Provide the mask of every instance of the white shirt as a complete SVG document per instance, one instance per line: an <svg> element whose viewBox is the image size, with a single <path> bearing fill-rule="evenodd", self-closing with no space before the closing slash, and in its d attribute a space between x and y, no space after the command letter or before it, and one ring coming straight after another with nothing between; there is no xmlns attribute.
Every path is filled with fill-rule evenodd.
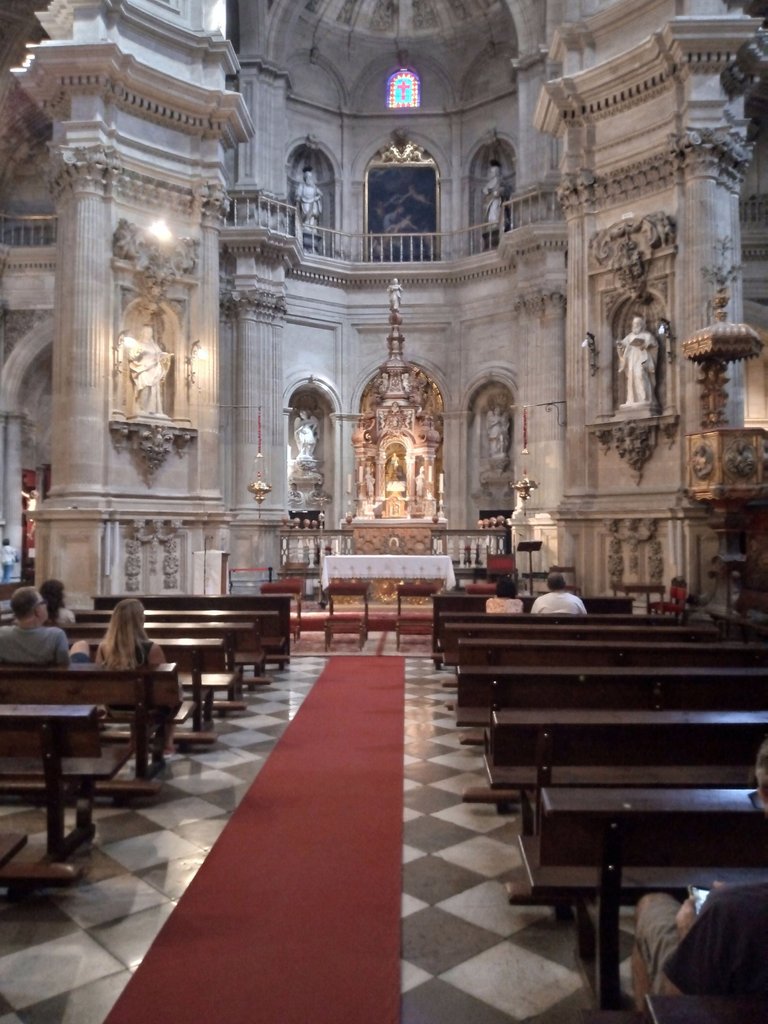
<svg viewBox="0 0 768 1024"><path fill-rule="evenodd" d="M531 614L586 614L586 608L578 596L568 591L562 590L560 591L552 591L536 598L531 609Z"/></svg>

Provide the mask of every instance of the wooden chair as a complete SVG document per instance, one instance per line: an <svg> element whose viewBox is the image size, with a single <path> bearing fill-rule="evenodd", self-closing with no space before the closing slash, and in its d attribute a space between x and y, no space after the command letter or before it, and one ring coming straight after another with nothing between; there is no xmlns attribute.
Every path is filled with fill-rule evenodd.
<svg viewBox="0 0 768 1024"><path fill-rule="evenodd" d="M301 633L302 598L304 587L304 581L299 578L287 577L278 581L265 583L261 587L261 594L287 594L296 600L296 608L293 633L295 639L299 641Z"/></svg>
<svg viewBox="0 0 768 1024"><path fill-rule="evenodd" d="M514 554L502 555L487 555L486 574L488 580L496 579L502 576L515 576L516 572L516 560Z"/></svg>
<svg viewBox="0 0 768 1024"><path fill-rule="evenodd" d="M651 614L652 598L654 595L658 595L658 600L663 602L665 593L665 588L663 584L626 584L622 582L613 587L613 595L624 594L633 598L633 600L639 597L645 597L646 603L646 614Z"/></svg>
<svg viewBox="0 0 768 1024"><path fill-rule="evenodd" d="M397 613L395 622L396 636L396 650L400 649L401 635L431 635L433 615L431 597L441 589L441 584L437 582L409 582L397 584ZM407 607L409 601L419 602L417 606L411 605L410 612Z"/></svg>
<svg viewBox="0 0 768 1024"><path fill-rule="evenodd" d="M359 646L362 650L368 635L368 619L369 607L368 603L369 587L368 583L347 581L332 581L328 584L327 591L329 606L328 615L325 622L325 651L329 650L333 636L340 633L356 633L359 638Z"/></svg>
<svg viewBox="0 0 768 1024"><path fill-rule="evenodd" d="M684 622L688 592L687 581L681 577L674 577L671 582L669 598L651 603L648 610L652 613L674 616L680 622Z"/></svg>

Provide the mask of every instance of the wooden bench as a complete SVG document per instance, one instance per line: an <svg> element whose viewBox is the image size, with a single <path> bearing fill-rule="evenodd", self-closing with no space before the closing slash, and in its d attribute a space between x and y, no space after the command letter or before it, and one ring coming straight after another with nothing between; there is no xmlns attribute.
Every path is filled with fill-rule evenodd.
<svg viewBox="0 0 768 1024"><path fill-rule="evenodd" d="M698 643L703 642L715 643L720 641L719 631L713 623L697 623L686 626L674 624L656 625L617 625L597 624L586 621L587 616L571 616L570 621L550 623L547 616L493 615L493 621L446 623L443 632L443 664L450 666L458 665L459 641L466 639L496 639L507 640L511 643L517 639L535 641L565 640L569 642L632 641L637 640L647 644L678 642Z"/></svg>
<svg viewBox="0 0 768 1024"><path fill-rule="evenodd" d="M267 663L282 667L290 662L291 622L291 597L285 594L268 594L190 595L131 594L127 595L101 595L94 597L94 608L111 610L115 604L126 597L132 597L140 600L145 610L145 622L152 611L190 612L247 612L254 613L276 611L278 615L274 633L262 633L261 642Z"/></svg>
<svg viewBox="0 0 768 1024"><path fill-rule="evenodd" d="M646 1020L651 1024L764 1024L768 1019L768 999L763 997L717 996L691 996L687 995L665 996L652 995L646 998L647 1012Z"/></svg>
<svg viewBox="0 0 768 1024"><path fill-rule="evenodd" d="M596 898L596 936L595 982L600 1008L609 1009L622 1005L619 977L619 910L622 902L633 902L644 892L665 889L684 892L688 884L710 889L715 879L734 883L764 880L768 853L768 822L751 801L749 790L555 787L543 789L539 835L518 837L527 878L529 901L550 904L566 897L574 899L579 907L580 953L586 957L595 950L588 933L587 899Z"/></svg>
<svg viewBox="0 0 768 1024"><path fill-rule="evenodd" d="M273 610L258 612L210 612L200 611L178 612L165 610L145 612L145 631L152 640L161 632L167 636L215 636L228 638L233 658L241 667L253 666L253 678L249 678L249 685L271 682L264 674L267 653L262 641L262 636L274 636L278 630L279 617L277 612ZM65 627L71 639L90 639L94 636L104 636L111 613L104 610L78 610L76 624Z"/></svg>
<svg viewBox="0 0 768 1024"><path fill-rule="evenodd" d="M768 732L768 708L755 711L626 710L537 708L533 709L504 709L492 712L485 762L490 786L517 789L522 798L524 835L534 833L542 788L553 785L610 786L614 785L743 787L750 782L755 752Z"/></svg>
<svg viewBox="0 0 768 1024"><path fill-rule="evenodd" d="M702 666L768 665L768 645L740 645L728 646L716 643L648 643L640 641L609 641L597 642L579 641L575 652L573 643L563 640L534 641L522 639L511 642L503 639L459 639L458 665L489 666L497 667L531 665L557 666L577 663L583 667L608 666L621 667L633 665Z"/></svg>
<svg viewBox="0 0 768 1024"><path fill-rule="evenodd" d="M45 793L47 825L47 854L52 859L65 860L76 848L92 839L96 831L92 818L96 781L111 779L130 758L130 745L103 746L97 707L93 705L76 705L15 704L0 706L0 786L40 791ZM74 827L67 832L65 813L67 797L71 791L76 799L76 819Z"/></svg>
<svg viewBox="0 0 768 1024"><path fill-rule="evenodd" d="M451 613L478 613L485 614L485 603L488 595L472 595L461 592L437 593L433 599L433 630L432 643L435 668L439 668L442 662L442 637L444 617ZM581 597L589 615L632 615L632 599L627 597ZM530 611L534 598L530 597L522 597L524 614Z"/></svg>
<svg viewBox="0 0 768 1024"><path fill-rule="evenodd" d="M619 670L610 666L587 666L577 663L570 665L506 667L474 666L459 666L457 670L458 687L456 709L457 726L487 727L491 709L512 708L578 708L728 710L759 710L768 707L768 667L735 665L722 667L655 664L624 666Z"/></svg>
<svg viewBox="0 0 768 1024"><path fill-rule="evenodd" d="M182 724L192 712L192 704L181 700L178 673L173 663L150 670L107 670L96 665L83 664L67 668L5 665L0 668L0 708L22 703L40 705L94 705L121 709L113 720L105 720L103 727L107 734L121 740L130 732L134 743L135 777L115 779L99 783L99 791L117 798L132 796L153 796L159 792L160 784L151 780L164 765L163 744L165 725L170 720Z"/></svg>

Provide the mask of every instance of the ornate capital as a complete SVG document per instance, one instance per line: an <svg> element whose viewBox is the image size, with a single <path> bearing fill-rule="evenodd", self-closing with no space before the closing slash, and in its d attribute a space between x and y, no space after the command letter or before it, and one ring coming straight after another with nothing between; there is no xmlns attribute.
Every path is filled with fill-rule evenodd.
<svg viewBox="0 0 768 1024"><path fill-rule="evenodd" d="M115 149L100 146L92 147L77 147L70 149L61 149L53 152L48 172L49 187L54 198L58 198L68 191L75 193L90 193L105 196L121 172L121 165Z"/></svg>
<svg viewBox="0 0 768 1024"><path fill-rule="evenodd" d="M237 321L245 319L250 319L269 323L282 319L287 314L287 307L285 297L282 293L260 289L254 289L242 290L232 289L229 294L223 297L221 305L223 313L228 319Z"/></svg>
<svg viewBox="0 0 768 1024"><path fill-rule="evenodd" d="M669 149L687 176L713 177L721 185L734 192L738 191L743 181L745 172L750 161L753 147L737 132L730 128L688 129L669 137Z"/></svg>
<svg viewBox="0 0 768 1024"><path fill-rule="evenodd" d="M130 450L139 469L146 482L150 485L155 474L173 450L181 457L185 452L188 444L196 439L197 431L193 429L181 428L165 421L110 421L109 428L116 451Z"/></svg>
<svg viewBox="0 0 768 1024"><path fill-rule="evenodd" d="M524 314L535 317L541 317L551 314L561 315L565 312L566 304L566 296L560 292L548 292L538 291L519 296L514 300L513 309L516 314Z"/></svg>
<svg viewBox="0 0 768 1024"><path fill-rule="evenodd" d="M200 209L202 224L207 227L220 228L223 224L228 214L231 205L229 196L224 187L218 181L208 181L200 184L195 193L195 199Z"/></svg>

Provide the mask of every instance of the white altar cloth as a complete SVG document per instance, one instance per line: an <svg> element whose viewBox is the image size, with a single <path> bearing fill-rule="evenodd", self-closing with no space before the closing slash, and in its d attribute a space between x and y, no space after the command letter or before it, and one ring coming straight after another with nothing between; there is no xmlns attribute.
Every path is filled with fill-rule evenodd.
<svg viewBox="0 0 768 1024"><path fill-rule="evenodd" d="M446 555L367 555L342 556L326 555L323 561L321 580L322 588L326 587L331 579L400 579L404 580L435 579L443 579L446 590L455 587L456 579L451 558Z"/></svg>

